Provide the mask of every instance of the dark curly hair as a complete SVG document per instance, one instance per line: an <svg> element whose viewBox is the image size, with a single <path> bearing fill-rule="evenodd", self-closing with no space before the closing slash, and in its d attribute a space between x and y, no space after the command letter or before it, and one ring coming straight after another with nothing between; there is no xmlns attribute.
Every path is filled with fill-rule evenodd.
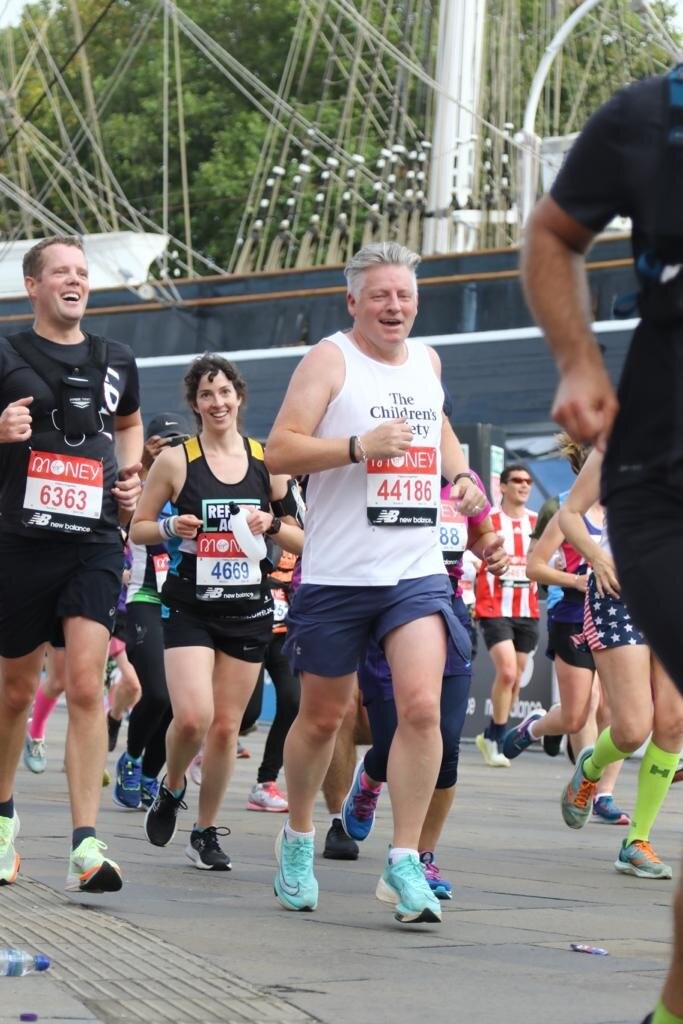
<svg viewBox="0 0 683 1024"><path fill-rule="evenodd" d="M192 411L198 426L201 426L201 418L195 410L195 406L200 382L203 377L208 376L209 381L213 382L218 373L223 373L233 386L241 402L238 418L238 427L241 422L241 416L246 404L247 388L246 383L235 367L227 360L217 354L205 353L192 362L184 377L185 395L186 400Z"/></svg>

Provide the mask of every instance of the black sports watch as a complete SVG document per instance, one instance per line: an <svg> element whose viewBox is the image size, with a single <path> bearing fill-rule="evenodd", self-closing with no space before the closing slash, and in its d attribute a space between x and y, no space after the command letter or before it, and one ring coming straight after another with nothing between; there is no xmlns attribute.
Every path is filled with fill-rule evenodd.
<svg viewBox="0 0 683 1024"><path fill-rule="evenodd" d="M265 532L266 535L271 536L275 535L281 530L282 522L280 518L274 515L271 525Z"/></svg>

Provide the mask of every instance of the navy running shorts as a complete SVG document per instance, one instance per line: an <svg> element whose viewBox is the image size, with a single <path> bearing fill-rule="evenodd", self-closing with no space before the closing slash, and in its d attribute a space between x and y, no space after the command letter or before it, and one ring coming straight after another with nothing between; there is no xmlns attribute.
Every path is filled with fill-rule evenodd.
<svg viewBox="0 0 683 1024"><path fill-rule="evenodd" d="M409 622L435 614L442 615L452 642L463 661L469 664L471 655L471 643L466 631L454 613L452 605L452 586L446 574L434 574L429 576L403 580L392 586L337 586L302 584L294 595L287 618L288 632L284 647L293 671L302 671L325 677L338 677L355 672L368 642L373 640L379 645L390 631Z"/></svg>

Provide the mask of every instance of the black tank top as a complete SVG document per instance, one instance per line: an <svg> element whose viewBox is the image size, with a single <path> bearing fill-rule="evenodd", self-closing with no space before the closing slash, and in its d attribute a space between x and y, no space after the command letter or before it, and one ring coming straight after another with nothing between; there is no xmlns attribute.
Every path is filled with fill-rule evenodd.
<svg viewBox="0 0 683 1024"><path fill-rule="evenodd" d="M263 620L272 616L273 603L267 581L259 567L258 580L243 583L231 577L226 585L225 573L212 579L210 559L206 558L206 582L198 582L197 541L189 542L174 538L169 545L170 557L169 573L162 592L162 601L170 607L181 605L210 616L243 620ZM246 474L239 483L228 484L218 479L211 470L205 458L199 437L191 437L184 445L187 467L185 483L175 504L178 514L193 514L204 521L204 529L199 535L210 538L212 534L227 538L224 546L230 546L229 518L220 519L220 510L231 501L268 511L270 507L270 477L263 458L263 447L251 438L242 438L248 461ZM213 562L219 570L223 564L218 558ZM235 564L244 565L238 559ZM270 568L270 562L263 567Z"/></svg>

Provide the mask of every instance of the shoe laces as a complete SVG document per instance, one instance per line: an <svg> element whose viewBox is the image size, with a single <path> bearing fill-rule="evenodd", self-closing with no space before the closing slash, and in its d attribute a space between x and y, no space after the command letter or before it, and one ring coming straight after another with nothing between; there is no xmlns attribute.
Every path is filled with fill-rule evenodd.
<svg viewBox="0 0 683 1024"><path fill-rule="evenodd" d="M360 820L366 820L374 814L380 794L364 788L360 786L358 792L354 795L353 802L353 815Z"/></svg>
<svg viewBox="0 0 683 1024"><path fill-rule="evenodd" d="M422 869L422 865L415 856L402 856L400 860L391 863L392 870L400 875L406 880L424 882L424 873Z"/></svg>
<svg viewBox="0 0 683 1024"><path fill-rule="evenodd" d="M285 799L285 795L277 786L276 781L271 781L269 782L265 782L261 784L262 790L266 792L270 795L278 798Z"/></svg>
<svg viewBox="0 0 683 1024"><path fill-rule="evenodd" d="M90 854L98 855L102 851L108 848L106 843L94 836L87 836L72 852L72 856L77 857L81 859Z"/></svg>
<svg viewBox="0 0 683 1024"><path fill-rule="evenodd" d="M35 739L29 736L28 739L30 756L39 756L45 753L45 742L44 738L39 738Z"/></svg>
<svg viewBox="0 0 683 1024"><path fill-rule="evenodd" d="M630 844L630 848L634 848L641 857L651 863L656 864L662 863L661 860L655 852L648 841L642 840L635 840Z"/></svg>
<svg viewBox="0 0 683 1024"><path fill-rule="evenodd" d="M14 827L14 819L11 817L4 817L0 817L0 847L7 846L12 842Z"/></svg>
<svg viewBox="0 0 683 1024"><path fill-rule="evenodd" d="M584 809L591 804L593 798L595 787L595 783L589 780L584 777L581 782L572 802L578 808Z"/></svg>
<svg viewBox="0 0 683 1024"><path fill-rule="evenodd" d="M304 838L296 838L292 839L288 839L283 844L283 849L286 849L288 866L292 867L296 873L301 873L310 869L310 845Z"/></svg>
<svg viewBox="0 0 683 1024"><path fill-rule="evenodd" d="M427 880L436 881L440 881L441 877L438 865L432 860L430 861L422 861L423 872Z"/></svg>
<svg viewBox="0 0 683 1024"><path fill-rule="evenodd" d="M205 850L212 850L222 852L219 842L218 836L224 837L231 834L230 828L221 826L208 826L202 830L198 837L202 844Z"/></svg>
<svg viewBox="0 0 683 1024"><path fill-rule="evenodd" d="M177 797L162 783L161 783L157 794L163 801L171 803L177 809L187 810L187 805L181 796Z"/></svg>

